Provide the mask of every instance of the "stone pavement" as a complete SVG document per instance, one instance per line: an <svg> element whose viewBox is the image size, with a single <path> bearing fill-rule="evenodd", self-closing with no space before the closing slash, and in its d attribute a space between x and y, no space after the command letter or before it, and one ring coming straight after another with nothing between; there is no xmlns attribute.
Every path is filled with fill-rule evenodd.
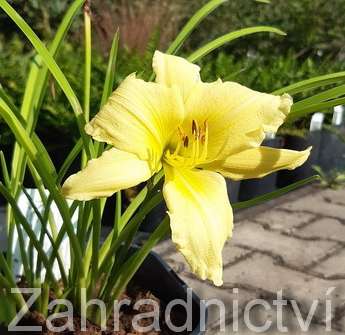
<svg viewBox="0 0 345 335"><path fill-rule="evenodd" d="M218 298L224 302L226 311L225 318L226 323L225 334L233 333L248 334L262 333L269 334L279 334L283 331L290 334L302 334L303 330L310 334L345 334L345 189L335 191L322 189L315 186L309 186L270 202L235 214L235 226L232 240L227 243L224 250L224 285L218 288L199 280L189 273L189 269L181 255L177 253L171 242L166 241L157 246L156 250L178 273L180 277L204 299ZM219 326L219 307L211 306L209 310L209 318L208 335L221 334ZM279 290L287 303L282 307L282 318L278 317L276 301ZM309 315L311 326L307 325ZM258 302L253 299L263 299Z"/></svg>

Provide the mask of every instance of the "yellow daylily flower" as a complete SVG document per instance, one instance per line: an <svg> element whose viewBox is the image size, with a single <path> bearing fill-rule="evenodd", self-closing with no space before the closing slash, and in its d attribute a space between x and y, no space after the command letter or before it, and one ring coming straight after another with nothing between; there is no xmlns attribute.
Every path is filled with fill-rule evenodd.
<svg viewBox="0 0 345 335"><path fill-rule="evenodd" d="M65 196L72 199L83 200L110 196L116 192L136 185L147 180L163 167L165 174L163 193L168 208L173 240L190 265L193 272L203 279L210 279L217 285L222 285L222 251L225 241L232 235L233 216L228 197L224 176L237 180L249 178L258 178L281 169L293 169L304 163L309 156L310 148L303 151L295 151L269 148L261 146L266 132L276 132L290 111L293 99L287 94L278 96L257 92L236 83L218 81L211 83L202 83L199 73L199 67L181 58L156 51L153 60L156 83L146 82L131 75L115 90L104 107L86 127L86 132L97 140L111 144L113 148L105 152L100 158L90 161L85 169L67 179L62 190Z"/></svg>

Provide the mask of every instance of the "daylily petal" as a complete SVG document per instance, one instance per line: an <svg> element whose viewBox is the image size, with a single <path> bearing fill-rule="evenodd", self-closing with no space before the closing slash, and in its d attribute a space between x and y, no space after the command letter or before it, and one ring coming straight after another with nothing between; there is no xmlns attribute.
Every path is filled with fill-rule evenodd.
<svg viewBox="0 0 345 335"><path fill-rule="evenodd" d="M196 65L189 62L185 59L180 57L166 54L156 51L153 57L153 69L156 75L156 82L166 85L169 87L175 86L179 87L185 100L186 100L194 86L198 82L200 82L200 68Z"/></svg>
<svg viewBox="0 0 345 335"><path fill-rule="evenodd" d="M133 153L139 156L139 158L150 161L153 167L157 167L164 148L171 135L182 121L184 116L184 109L181 95L177 88L169 88L163 85L153 83L149 83L139 79L136 79L134 75L130 75L124 81L113 93L103 108L86 127L86 132L97 140L109 143L118 149Z"/></svg>
<svg viewBox="0 0 345 335"><path fill-rule="evenodd" d="M213 166L208 165L208 168L213 168L214 170L219 172L226 177L236 180L255 178L260 178L270 173L283 169L287 169L292 170L302 165L308 158L310 153L311 147L303 151L296 151L284 149L276 149L268 147L259 147L257 148L249 149L232 155L222 162L214 162Z"/></svg>
<svg viewBox="0 0 345 335"><path fill-rule="evenodd" d="M179 251L183 254L190 265L193 272L198 275L201 279L209 279L213 281L215 285L222 285L222 251L225 241L232 235L233 214L228 198L225 179L217 173L209 171L184 169L177 169L166 164L164 165L165 175L165 183L163 189L163 193L168 207L171 224L172 238L176 244Z"/></svg>
<svg viewBox="0 0 345 335"><path fill-rule="evenodd" d="M290 96L286 94L282 96L276 96L255 91L234 82L222 82L219 80L212 83L200 83L193 87L193 91L186 103L186 117L182 127L189 128L193 120L197 120L200 125L207 121L209 131L208 158L210 160L221 157L226 157L230 154L249 148L260 145L264 138L266 132L276 132L290 110L292 104L292 100Z"/></svg>
<svg viewBox="0 0 345 335"><path fill-rule="evenodd" d="M83 170L69 177L64 184L62 188L62 192L65 197L76 200L85 201L97 198L108 197L120 190L129 188L147 180L152 176L152 172L149 166L148 162L139 159L135 154L129 153L112 148L111 150L105 151L101 157L89 161Z"/></svg>

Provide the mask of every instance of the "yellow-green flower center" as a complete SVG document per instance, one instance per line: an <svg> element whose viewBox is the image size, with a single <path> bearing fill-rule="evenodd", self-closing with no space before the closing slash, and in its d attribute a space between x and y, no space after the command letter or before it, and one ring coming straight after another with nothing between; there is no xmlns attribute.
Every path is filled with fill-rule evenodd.
<svg viewBox="0 0 345 335"><path fill-rule="evenodd" d="M172 145L165 151L164 156L164 161L172 166L179 167L194 167L199 164L205 161L207 157L208 137L209 134L207 121L204 121L201 127L196 120L192 120L192 122L189 129L184 129L178 126L177 132L175 137L174 145Z"/></svg>

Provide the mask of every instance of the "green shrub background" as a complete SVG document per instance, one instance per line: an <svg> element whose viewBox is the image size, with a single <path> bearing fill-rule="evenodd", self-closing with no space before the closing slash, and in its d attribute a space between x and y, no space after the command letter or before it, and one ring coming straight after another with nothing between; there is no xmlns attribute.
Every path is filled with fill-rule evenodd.
<svg viewBox="0 0 345 335"><path fill-rule="evenodd" d="M287 84L318 75L338 71L345 69L345 27L343 19L345 11L345 0L272 0L270 5L258 3L251 0L233 0L226 3L217 10L192 34L182 51L186 55L208 41L232 30L255 25L272 25L285 31L288 35L284 38L266 34L253 35L228 45L204 58L201 62L203 80L210 81L220 77L224 80L237 81L254 89L270 92ZM180 0L168 1L138 0L126 1L92 0L94 41L91 113L97 113L106 67L106 58L112 37L118 25L120 29L121 48L117 66L117 84L129 73L135 72L147 79L151 72L150 64L153 51L157 48L164 49L186 21L206 0ZM29 64L34 55L31 47L23 36L3 13L0 13L0 83L13 98L16 105L20 102L29 68ZM37 132L57 161L63 157L77 137L73 114L60 91L51 78L50 87L41 112ZM57 1L28 0L24 1L10 1L35 30L42 39L49 41L70 2L63 0ZM82 15L80 15L58 57L58 63L65 72L73 88L82 96L83 64L83 44ZM0 120L0 148L10 153L13 140L7 128Z"/></svg>

